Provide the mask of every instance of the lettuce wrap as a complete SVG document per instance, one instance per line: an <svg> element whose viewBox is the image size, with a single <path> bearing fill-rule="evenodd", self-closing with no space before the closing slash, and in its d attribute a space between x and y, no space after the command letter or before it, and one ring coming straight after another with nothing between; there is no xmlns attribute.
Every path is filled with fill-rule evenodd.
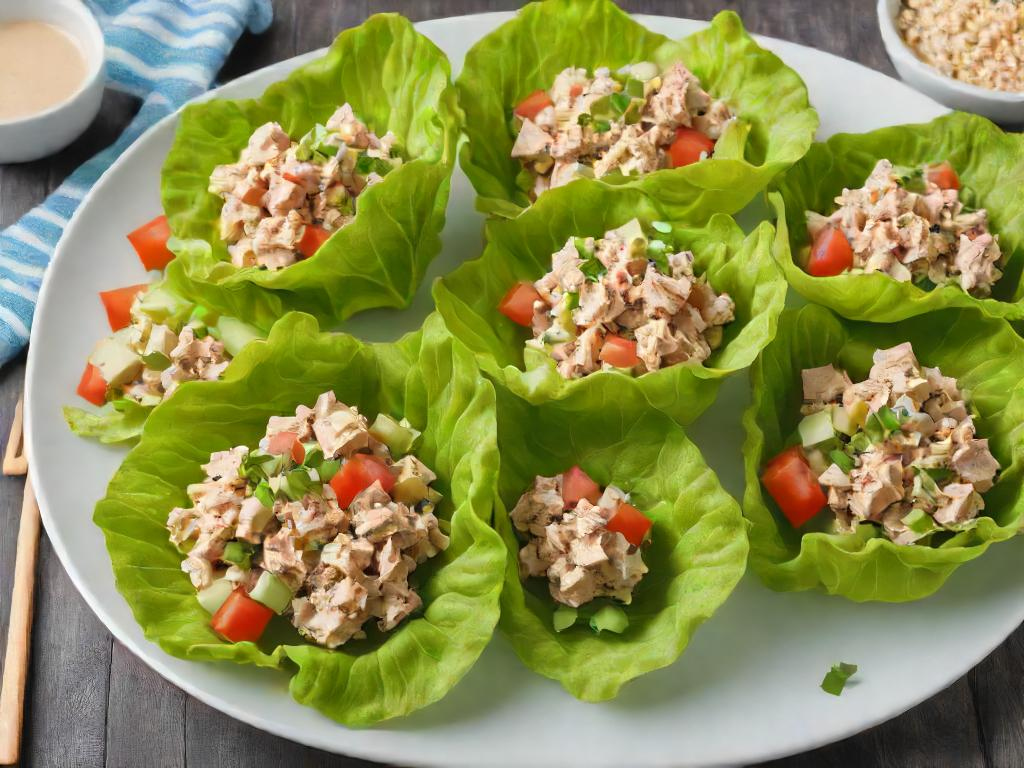
<svg viewBox="0 0 1024 768"><path fill-rule="evenodd" d="M239 100L214 99L186 107L162 174L162 201L174 238L170 246L178 256L167 266L168 279L182 294L207 307L252 322L265 330L288 309L306 311L331 325L371 307L404 307L410 302L430 261L438 253L461 118L445 54L396 14L380 14L338 36L326 55L300 68L269 88L259 99ZM217 227L223 200L206 190L214 166L235 162L256 127L275 120L296 141L346 101L376 133L394 132L405 163L359 195L356 219L335 232L314 256L278 271L233 267Z"/></svg>
<svg viewBox="0 0 1024 768"><path fill-rule="evenodd" d="M723 377L748 366L774 335L787 290L783 276L774 263L771 248L788 246L776 238L772 226L766 221L746 237L730 216L716 215L704 226L692 227L687 219L672 219L642 190L593 184L582 179L544 194L536 204L515 220L492 219L486 225L487 245L481 257L466 263L434 284L434 299L450 331L476 353L481 368L498 383L533 403L562 399L578 391L589 391L595 381L609 377L622 378L629 389L682 423L692 421L711 403ZM676 246L693 250L697 275L706 273L714 290L729 293L736 305L736 320L725 326L722 344L703 365L677 364L636 378L619 371L600 371L580 379L565 380L548 353L524 346L531 333L508 319L497 310L503 295L519 280L535 281L551 269L551 255L563 247L569 236L600 236L636 217L645 225L659 220L671 225L673 231L660 237Z"/></svg>
<svg viewBox="0 0 1024 768"><path fill-rule="evenodd" d="M827 306L846 318L876 322L891 322L949 307L975 308L990 316L1016 320L1024 318L1024 218L1020 214L1020 191L1024 183L1024 136L1006 133L983 117L956 112L927 123L889 127L863 134L836 134L824 143L815 143L804 158L774 182L769 198L778 218L779 232L786 231L792 248L777 255L790 284L807 300ZM991 232L997 234L1006 259L1004 273L989 298L976 298L954 284L927 290L909 282L900 282L882 273L813 277L802 268L808 241L805 212L831 213L835 208L834 198L846 188L861 188L876 162L884 157L897 165L912 166L949 161L961 179L961 199L968 205L989 210Z"/></svg>
<svg viewBox="0 0 1024 768"><path fill-rule="evenodd" d="M976 311L946 310L888 325L844 322L825 309L813 305L783 313L777 337L752 367L753 400L743 419L747 437L743 446L746 481L743 508L750 525L751 565L768 587L784 592L817 588L855 600L908 601L927 596L937 590L958 566L981 555L991 543L1008 539L1020 531L1024 509L1021 475L1024 464L1024 437L1019 429L1024 417L1024 343L1003 320L988 318ZM846 369L855 382L866 378L874 350L910 341L922 365L939 367L944 375L956 378L975 410L978 437L986 438L1002 469L994 487L983 495L986 506L973 527L955 534L936 534L929 543L897 546L872 524L860 524L852 535L815 530L830 512L824 511L804 531L794 530L762 488L759 478L766 462L783 450L801 418L801 369L829 364Z"/></svg>
<svg viewBox="0 0 1024 768"><path fill-rule="evenodd" d="M711 159L677 169L659 171L641 177L605 176L601 182L638 188L656 197L677 214L705 222L714 212L735 213L751 200L776 174L804 156L818 126L818 114L810 107L804 81L776 56L756 44L733 11L718 13L708 28L675 42L640 25L609 0L549 0L525 5L514 18L471 47L457 82L469 143L463 148L459 162L478 193L477 208L486 213L512 217L530 204L529 197L516 180L522 165L510 156L515 137L511 121L513 108L532 91L549 88L557 74L566 67L610 67L613 71L629 63L650 60L664 67L681 59L713 97L724 99L739 118L721 136Z"/></svg>
<svg viewBox="0 0 1024 768"><path fill-rule="evenodd" d="M148 638L176 657L198 660L224 660L286 670L292 674L290 689L295 699L347 725L361 726L409 713L441 698L466 673L490 639L498 617L504 558L503 544L489 523L496 488L498 465L493 387L477 375L472 356L447 334L436 315L421 330L393 344L366 345L346 335L321 334L313 317L293 312L276 323L266 342L252 343L237 357L221 382L185 383L171 399L154 409L138 446L129 453L95 510L94 521L104 531L118 586ZM424 434L416 454L439 474L436 484L446 498L436 509L442 527L451 537L450 547L414 572L424 607L385 636L370 628L368 640L353 641L334 651L304 642L286 619L275 618L259 643L224 643L209 627L210 617L200 605L188 577L180 569L182 556L169 541L165 524L170 509L187 503L186 486L203 478L201 467L212 452L236 445L255 445L262 436L269 416L292 413L298 403L312 403L319 393L330 389L366 414L381 412L408 420Z"/></svg>
<svg viewBox="0 0 1024 768"><path fill-rule="evenodd" d="M222 342L228 359L235 356L251 340L265 337L258 329L231 317L219 317L183 299L170 291L163 280L151 285L133 307L131 318L133 334L145 326L148 335L150 325L164 325L178 335L186 325L190 325L200 338L208 334ZM86 410L71 405L62 408L65 420L72 432L82 437L92 438L108 444L137 442L148 417L155 405L125 396L123 389L134 382L128 382L107 391L108 403L98 410ZM148 375L157 369L147 367Z"/></svg>
<svg viewBox="0 0 1024 768"><path fill-rule="evenodd" d="M682 429L635 397L622 378L602 377L588 391L578 391L564 401L535 406L498 389L499 442L502 458L495 523L508 549L500 626L525 664L540 674L558 681L573 695L588 702L614 698L627 681L674 662L684 650L696 628L724 602L744 573L748 544L739 505L725 490ZM614 484L631 494L631 503L654 522L642 556L649 570L634 589L632 604L622 607L630 623L623 633L594 632L583 617L562 632L555 632L553 618L556 607L544 578L519 579L517 554L525 541L518 540L507 513L537 475L553 476L577 464L602 486ZM593 602L607 605L613 601L602 599Z"/></svg>

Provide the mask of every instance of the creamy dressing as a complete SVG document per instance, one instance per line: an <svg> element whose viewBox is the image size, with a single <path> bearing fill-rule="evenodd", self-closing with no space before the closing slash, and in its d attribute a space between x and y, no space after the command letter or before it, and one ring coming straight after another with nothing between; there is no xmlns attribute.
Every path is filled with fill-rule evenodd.
<svg viewBox="0 0 1024 768"><path fill-rule="evenodd" d="M68 34L56 26L40 21L27 20L0 23L0 121L17 119L40 113L66 100L78 91L87 75L87 67L84 55L76 41Z"/></svg>

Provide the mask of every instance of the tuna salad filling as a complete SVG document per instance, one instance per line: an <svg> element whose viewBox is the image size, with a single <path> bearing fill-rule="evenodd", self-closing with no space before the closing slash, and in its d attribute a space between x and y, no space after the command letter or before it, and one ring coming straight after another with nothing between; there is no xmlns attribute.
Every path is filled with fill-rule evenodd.
<svg viewBox="0 0 1024 768"><path fill-rule="evenodd" d="M159 404L183 382L198 380L217 380L231 361L223 342L211 335L202 310L197 309L186 319L181 318L181 300L161 289L140 285L101 294L113 327L117 326L112 334L98 342L88 359L88 364L79 387L79 394L99 406L106 401L118 402L126 399L147 407Z"/></svg>
<svg viewBox="0 0 1024 768"><path fill-rule="evenodd" d="M272 416L257 449L240 446L211 454L204 480L187 488L192 507L172 509L167 521L171 541L188 554L181 565L198 591L199 602L213 615L211 626L229 641L257 640L273 614L287 615L300 634L314 643L330 648L365 637L371 619L381 633L390 631L422 605L411 578L418 566L449 546L433 510L442 496L430 486L437 476L410 452L420 434L406 423L380 413L372 424L356 408L343 404L330 391L320 395L312 409L301 404L293 416Z"/></svg>
<svg viewBox="0 0 1024 768"><path fill-rule="evenodd" d="M234 266L279 270L314 254L333 232L348 224L356 215L356 199L367 186L377 183L403 162L390 131L380 138L355 116L350 104L343 104L323 125L319 124L296 142L274 121L256 128L237 163L216 166L210 177L209 191L224 199L220 220L220 236L227 244Z"/></svg>
<svg viewBox="0 0 1024 768"><path fill-rule="evenodd" d="M599 370L616 368L633 370L640 374L681 363L702 364L722 342L724 326L734 319L735 304L727 293L716 293L705 276L695 275L693 252L675 250L656 236L648 237L635 219L597 239L573 237L552 258L552 270L532 284L520 283L511 289L498 308L512 320L531 328L534 337L526 344L546 352L556 361L558 372L567 379L579 378ZM671 233L669 224L653 222L655 232Z"/></svg>
<svg viewBox="0 0 1024 768"><path fill-rule="evenodd" d="M651 527L651 520L629 503L629 495L613 484L603 490L580 467L574 467L557 477L536 476L532 486L520 498L510 514L515 529L526 542L518 553L519 572L523 580L534 577L546 579L551 597L560 606L575 610L600 598L608 598L620 604L630 604L634 589L648 570L642 559L641 548ZM625 628L625 614L613 603L598 609L592 621L593 628L620 631ZM576 612L568 613L572 620L555 628L561 630L575 622ZM560 611L555 618L556 623L565 621L567 611ZM616 623L622 624L620 629L612 629Z"/></svg>
<svg viewBox="0 0 1024 768"><path fill-rule="evenodd" d="M699 79L678 61L662 72L652 62L639 62L612 72L606 67L596 69L591 76L586 69L569 67L558 74L550 90L536 90L514 109L517 137L510 155L522 162L532 200L550 188L561 186L580 176L600 178L615 171L627 176L687 165L710 156L732 113L726 102L714 99L702 88Z"/></svg>
<svg viewBox="0 0 1024 768"><path fill-rule="evenodd" d="M992 488L1000 466L990 451L987 438L978 438L967 398L954 378L944 376L938 368L921 367L909 342L889 349L876 350L867 380L853 383L847 373L830 365L802 370L804 414L798 428L801 445L770 462L762 480L794 525L800 525L825 506L824 486L837 531L851 533L859 523L874 524L896 544L910 545L941 531L960 531L973 525L985 506L982 494ZM793 490L806 477L815 487L809 491Z"/></svg>
<svg viewBox="0 0 1024 768"><path fill-rule="evenodd" d="M834 200L839 207L829 216L807 211L808 234L813 242L807 271L816 276L830 276L848 271L854 273L883 273L903 282L913 282L926 289L949 284L958 285L966 292L979 297L990 296L993 284L1003 275L1000 268L1005 261L996 236L989 232L987 211L970 209L961 202L957 174L948 163L913 168L893 165L888 159L878 161L862 188L845 190Z"/></svg>

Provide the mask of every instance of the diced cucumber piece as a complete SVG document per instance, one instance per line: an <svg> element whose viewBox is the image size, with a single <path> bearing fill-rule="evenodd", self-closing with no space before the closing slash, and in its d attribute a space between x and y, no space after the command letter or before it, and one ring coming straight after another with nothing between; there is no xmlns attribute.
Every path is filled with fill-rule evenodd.
<svg viewBox="0 0 1024 768"><path fill-rule="evenodd" d="M608 605L599 609L590 619L590 625L593 631L598 633L605 631L620 634L627 628L629 623L628 616L622 608L614 605Z"/></svg>
<svg viewBox="0 0 1024 768"><path fill-rule="evenodd" d="M317 469L320 477L321 483L325 484L329 482L340 469L342 461L334 459L322 461Z"/></svg>
<svg viewBox="0 0 1024 768"><path fill-rule="evenodd" d="M863 425L868 413L868 404L863 401L857 401L849 407L837 406L832 410L832 419L835 430L850 437L857 432Z"/></svg>
<svg viewBox="0 0 1024 768"><path fill-rule="evenodd" d="M834 438L835 434L831 411L827 409L810 414L803 418L798 426L798 430L803 447L809 448L818 445Z"/></svg>
<svg viewBox="0 0 1024 768"><path fill-rule="evenodd" d="M161 286L151 286L140 298L138 304L139 311L146 315L155 323L163 324L169 321L183 321L192 310L192 304L169 291Z"/></svg>
<svg viewBox="0 0 1024 768"><path fill-rule="evenodd" d="M660 74L658 67L653 62L645 61L630 64L629 71L630 75L640 81L647 81L652 79Z"/></svg>
<svg viewBox="0 0 1024 768"><path fill-rule="evenodd" d="M578 618L578 610L569 606L559 605L554 612L553 617L553 627L556 632L561 632L569 628L575 624Z"/></svg>
<svg viewBox="0 0 1024 768"><path fill-rule="evenodd" d="M386 414L379 413L368 431L371 435L388 446L392 453L399 456L408 453L421 433L414 429L403 419L404 423L396 421Z"/></svg>
<svg viewBox="0 0 1024 768"><path fill-rule="evenodd" d="M209 587L201 590L197 593L197 598L202 607L209 613L214 614L228 598L235 587L233 582L225 578L215 580Z"/></svg>
<svg viewBox="0 0 1024 768"><path fill-rule="evenodd" d="M264 570L248 596L254 600L264 605L280 615L291 603L293 595L287 584L276 575Z"/></svg>
<svg viewBox="0 0 1024 768"><path fill-rule="evenodd" d="M221 340L227 353L234 358L248 343L254 340L261 340L265 337L258 329L233 317L222 316L218 321L217 326Z"/></svg>
<svg viewBox="0 0 1024 768"><path fill-rule="evenodd" d="M409 505L414 505L420 501L427 498L428 487L423 478L413 475L409 475L397 480L392 490L392 497L398 502Z"/></svg>
<svg viewBox="0 0 1024 768"><path fill-rule="evenodd" d="M245 569L249 569L251 566L252 549L244 543L239 541L230 541L225 546L224 552L221 559L226 562L231 563Z"/></svg>

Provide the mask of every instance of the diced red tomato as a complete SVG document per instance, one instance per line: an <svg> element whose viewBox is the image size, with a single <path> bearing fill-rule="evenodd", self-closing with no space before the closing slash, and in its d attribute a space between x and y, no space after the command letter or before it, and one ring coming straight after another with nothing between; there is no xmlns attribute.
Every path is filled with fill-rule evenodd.
<svg viewBox="0 0 1024 768"><path fill-rule="evenodd" d="M290 454L292 459L295 463L300 464L304 461L305 455L305 449L295 432L286 431L277 433L270 438L268 445L267 452L272 454L279 455Z"/></svg>
<svg viewBox="0 0 1024 768"><path fill-rule="evenodd" d="M676 132L676 138L670 146L668 152L671 168L677 168L698 162L701 158L702 153L706 153L710 158L715 146L715 141L698 130L687 127L679 127Z"/></svg>
<svg viewBox="0 0 1024 768"><path fill-rule="evenodd" d="M570 95L573 99L578 97L582 94L584 86L580 83L575 83L570 86Z"/></svg>
<svg viewBox="0 0 1024 768"><path fill-rule="evenodd" d="M632 368L641 362L636 353L637 343L614 334L607 334L599 355L600 360L618 368Z"/></svg>
<svg viewBox="0 0 1024 768"><path fill-rule="evenodd" d="M513 113L522 118L533 120L541 110L554 104L545 90L536 90L520 102Z"/></svg>
<svg viewBox="0 0 1024 768"><path fill-rule="evenodd" d="M531 327L534 311L534 303L541 299L540 295L530 282L517 282L505 295L498 306L499 311L514 322L525 327Z"/></svg>
<svg viewBox="0 0 1024 768"><path fill-rule="evenodd" d="M171 234L166 216L161 215L128 234L127 238L135 250L146 270L163 270L166 266L175 256L167 247L167 242Z"/></svg>
<svg viewBox="0 0 1024 768"><path fill-rule="evenodd" d="M375 481L379 481L383 490L389 495L395 484L395 478L392 474L383 460L376 456L365 454L356 454L346 461L338 472L332 477L330 484L338 499L338 503L341 508L347 508L358 494L372 485Z"/></svg>
<svg viewBox="0 0 1024 768"><path fill-rule="evenodd" d="M113 290L100 292L99 295L106 311L111 329L116 331L128 326L131 322L130 309L137 295L148 288L148 284L138 284Z"/></svg>
<svg viewBox="0 0 1024 768"><path fill-rule="evenodd" d="M577 465L564 472L562 478L562 495L566 510L575 507L579 500L584 498L596 505L601 496L601 490L599 485Z"/></svg>
<svg viewBox="0 0 1024 768"><path fill-rule="evenodd" d="M248 205L261 207L267 190L266 188L258 186L252 186L247 189L240 199L244 203Z"/></svg>
<svg viewBox="0 0 1024 768"><path fill-rule="evenodd" d="M828 227L819 233L813 244L807 266L807 271L811 276L821 277L836 276L851 268L853 264L853 252L850 244L844 233L833 227Z"/></svg>
<svg viewBox="0 0 1024 768"><path fill-rule="evenodd" d="M799 528L818 514L826 505L827 499L816 477L799 449L791 449L782 453L770 461L764 469L761 480L764 486L794 528Z"/></svg>
<svg viewBox="0 0 1024 768"><path fill-rule="evenodd" d="M927 172L927 176L928 180L943 189L949 189L960 190L960 181L958 175L949 162L943 162L928 167Z"/></svg>
<svg viewBox="0 0 1024 768"><path fill-rule="evenodd" d="M98 368L90 363L88 363L82 375L76 391L78 395L94 405L101 406L106 402L107 383L103 378Z"/></svg>
<svg viewBox="0 0 1024 768"><path fill-rule="evenodd" d="M283 172L282 177L292 183L300 186L304 186L303 179L293 174L287 172Z"/></svg>
<svg viewBox="0 0 1024 768"><path fill-rule="evenodd" d="M607 524L608 530L621 533L632 546L640 546L652 525L652 521L640 511L628 503L622 503Z"/></svg>
<svg viewBox="0 0 1024 768"><path fill-rule="evenodd" d="M271 618L274 614L273 610L254 600L248 596L243 588L238 587L228 597L211 619L211 626L213 630L231 642L256 641L260 638Z"/></svg>
<svg viewBox="0 0 1024 768"><path fill-rule="evenodd" d="M330 237L332 233L320 227L313 225L305 225L303 235L297 246L299 251L304 257L309 258L313 256L317 251Z"/></svg>

